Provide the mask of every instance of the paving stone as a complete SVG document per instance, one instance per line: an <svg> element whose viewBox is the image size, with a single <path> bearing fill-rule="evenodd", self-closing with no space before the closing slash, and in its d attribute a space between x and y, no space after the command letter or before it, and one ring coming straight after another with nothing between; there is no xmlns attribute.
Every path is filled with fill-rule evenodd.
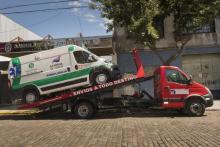
<svg viewBox="0 0 220 147"><path fill-rule="evenodd" d="M136 113L129 114L101 113L95 119L85 120L74 119L68 115L71 114L50 115L42 117L31 118L18 116L10 117L0 116L0 146L14 146L12 147L21 146L29 147L36 146L49 146L54 147L67 146L74 146L83 147L87 146L96 147L102 147L106 146L111 147L143 147L147 146L152 147L177 147L182 146L186 147L191 146L197 146L214 147L220 146L220 111L206 111L205 115L201 117L190 117L168 112L160 113L162 112Z"/></svg>

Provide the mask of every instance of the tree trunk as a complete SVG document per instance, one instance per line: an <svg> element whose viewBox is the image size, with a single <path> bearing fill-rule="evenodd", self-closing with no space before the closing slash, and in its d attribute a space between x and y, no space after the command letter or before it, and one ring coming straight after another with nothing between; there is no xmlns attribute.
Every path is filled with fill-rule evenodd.
<svg viewBox="0 0 220 147"><path fill-rule="evenodd" d="M169 66L171 63L179 57L180 57L180 54L181 56L184 50L184 46L182 45L177 51L176 53L172 55L166 60L165 65Z"/></svg>
<svg viewBox="0 0 220 147"><path fill-rule="evenodd" d="M156 56L158 56L158 57L164 66L166 62L164 59L160 54L155 46L155 45L148 44L148 48L149 47L151 51L153 51Z"/></svg>
<svg viewBox="0 0 220 147"><path fill-rule="evenodd" d="M187 36L181 36L180 38L181 46L179 47L177 46L178 49L176 53L169 57L170 58L166 60L166 65L170 65L171 63L172 62L183 54L183 53L185 46L191 38L191 36L189 36L185 37Z"/></svg>

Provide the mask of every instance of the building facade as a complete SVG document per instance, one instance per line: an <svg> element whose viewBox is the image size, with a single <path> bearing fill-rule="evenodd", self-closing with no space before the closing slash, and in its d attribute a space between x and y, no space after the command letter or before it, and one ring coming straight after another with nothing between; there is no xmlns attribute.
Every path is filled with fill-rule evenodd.
<svg viewBox="0 0 220 147"><path fill-rule="evenodd" d="M183 69L187 73L192 75L193 79L205 85L211 89L213 93L216 97L220 97L220 64L218 64L220 61L220 19L215 19L212 23L202 27L198 29L196 33L189 32L185 35L191 35L191 40L187 44L184 51L183 55L171 64L179 67ZM141 54L143 62L148 73L153 71L152 70L156 67L162 64L158 58L148 49L139 44L136 44L133 40L127 39L125 31L121 28L115 28L113 38L113 44L116 49L118 53L118 63L123 72L127 73L134 72L133 63L129 64L127 63L133 62L128 60L129 56L131 56L130 50L135 47L135 48L142 49ZM173 23L173 17L171 16L164 20L163 25L163 34L161 38L157 42L156 46L161 49L160 54L165 57L169 56L175 52L176 41L174 39L173 30L174 32Z"/></svg>

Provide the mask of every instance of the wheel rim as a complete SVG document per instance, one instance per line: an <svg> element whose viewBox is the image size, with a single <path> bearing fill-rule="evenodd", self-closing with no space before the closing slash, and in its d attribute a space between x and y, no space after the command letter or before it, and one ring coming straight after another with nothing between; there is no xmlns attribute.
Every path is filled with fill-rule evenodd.
<svg viewBox="0 0 220 147"><path fill-rule="evenodd" d="M192 103L190 106L190 110L193 114L200 115L202 112L202 108L201 104L197 103Z"/></svg>
<svg viewBox="0 0 220 147"><path fill-rule="evenodd" d="M80 117L86 117L89 113L89 108L87 107L88 106L83 105L79 106L78 111L78 113Z"/></svg>
<svg viewBox="0 0 220 147"><path fill-rule="evenodd" d="M26 96L26 102L28 103L32 103L36 100L36 96L32 93L28 93Z"/></svg>
<svg viewBox="0 0 220 147"><path fill-rule="evenodd" d="M100 74L96 76L96 83L99 84L103 84L107 82L107 76L104 74Z"/></svg>

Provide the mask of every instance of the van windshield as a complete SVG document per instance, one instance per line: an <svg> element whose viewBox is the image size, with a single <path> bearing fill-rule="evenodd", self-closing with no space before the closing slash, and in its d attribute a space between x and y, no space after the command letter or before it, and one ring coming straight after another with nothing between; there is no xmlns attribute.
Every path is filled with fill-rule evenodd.
<svg viewBox="0 0 220 147"><path fill-rule="evenodd" d="M97 61L95 57L91 54L88 53L84 51L76 51L74 52L73 53L73 54L76 60L76 62L81 64L85 63L89 63Z"/></svg>

